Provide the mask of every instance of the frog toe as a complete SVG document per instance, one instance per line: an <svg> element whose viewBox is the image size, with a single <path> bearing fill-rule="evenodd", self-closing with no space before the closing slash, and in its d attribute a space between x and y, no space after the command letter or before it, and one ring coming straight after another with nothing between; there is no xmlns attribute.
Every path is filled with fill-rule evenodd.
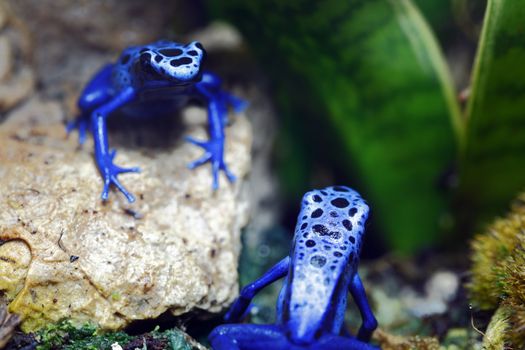
<svg viewBox="0 0 525 350"><path fill-rule="evenodd" d="M131 203L135 201L135 197L123 186L117 178L117 177L116 173L115 175L110 175L105 177L103 190L101 196L102 201L107 201L109 196L109 190L111 185L113 185L125 196L127 200Z"/></svg>
<svg viewBox="0 0 525 350"><path fill-rule="evenodd" d="M212 176L213 178L212 187L214 191L218 190L219 186L219 177L220 165L219 161L216 160L212 162Z"/></svg>
<svg viewBox="0 0 525 350"><path fill-rule="evenodd" d="M250 104L246 101L240 98L236 97L232 95L229 95L228 101L233 108L234 112L236 113L240 113L244 111L249 105Z"/></svg>
<svg viewBox="0 0 525 350"><path fill-rule="evenodd" d="M212 154L210 152L206 152L202 157L188 164L187 167L190 169L194 169L199 166L207 162L212 158Z"/></svg>
<svg viewBox="0 0 525 350"><path fill-rule="evenodd" d="M116 174L127 173L140 173L141 171L140 167L133 167L125 168L116 166L115 168L115 172Z"/></svg>
<svg viewBox="0 0 525 350"><path fill-rule="evenodd" d="M207 142L200 140L198 140L194 138L191 136L186 136L185 139L188 142L198 146L206 149L207 143Z"/></svg>
<svg viewBox="0 0 525 350"><path fill-rule="evenodd" d="M118 189L126 198L128 201L128 202L132 203L135 201L135 197L128 191L125 188L118 180L116 177L115 175L112 182Z"/></svg>
<svg viewBox="0 0 525 350"><path fill-rule="evenodd" d="M78 129L78 141L79 145L83 145L85 142L87 134L88 121L83 118L76 118L75 120L69 121L66 125L66 131L67 137L76 129Z"/></svg>
<svg viewBox="0 0 525 350"><path fill-rule="evenodd" d="M236 181L236 177L229 169L226 165L223 162L222 169L224 172L230 183L234 183Z"/></svg>

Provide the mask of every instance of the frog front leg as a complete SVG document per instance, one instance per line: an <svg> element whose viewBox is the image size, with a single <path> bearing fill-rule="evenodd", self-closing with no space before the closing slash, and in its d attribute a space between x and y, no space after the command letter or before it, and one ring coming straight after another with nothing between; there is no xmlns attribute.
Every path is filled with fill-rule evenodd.
<svg viewBox="0 0 525 350"><path fill-rule="evenodd" d="M92 112L91 117L92 131L94 139L95 149L95 156L98 168L104 180L104 185L101 197L104 201L108 199L110 185L114 185L125 195L129 202L133 202L135 200L134 196L123 187L118 180L117 176L122 173L133 172L138 172L141 170L137 167L131 168L123 168L115 165L113 161L116 154L116 150L110 151L109 149L106 122L106 119L110 113L133 100L136 94L133 88L129 87L122 91L109 101L96 109Z"/></svg>
<svg viewBox="0 0 525 350"><path fill-rule="evenodd" d="M252 283L243 287L238 298L235 301L226 314L224 318L225 322L234 323L239 322L242 317L249 306L252 300L259 291L268 285L285 276L288 272L291 257L287 256L272 267L261 277Z"/></svg>
<svg viewBox="0 0 525 350"><path fill-rule="evenodd" d="M373 332L377 327L377 321L374 316L371 309L366 296L366 293L361 280L358 274L359 273L355 273L349 286L350 292L354 300L360 311L362 319L362 324L358 332L357 339L364 342L368 342L370 339Z"/></svg>
<svg viewBox="0 0 525 350"><path fill-rule="evenodd" d="M108 64L99 70L91 81L86 86L82 92L77 103L81 114L74 119L66 124L66 131L68 135L74 130L78 129L78 143L82 146L85 142L90 121L90 116L93 110L112 99L113 90L111 83L111 75L113 68L113 64Z"/></svg>
<svg viewBox="0 0 525 350"><path fill-rule="evenodd" d="M213 349L218 350L266 349L267 344L271 343L273 349L291 349L291 345L288 340L282 327L274 325L248 325L226 324L217 327L209 334L209 339ZM247 285L241 290L240 294L224 317L225 321L231 323L239 322L248 309L249 305L256 294L265 287L283 277L288 273L290 261L290 257L286 257L280 261L271 268L261 277L252 283ZM260 347L257 346L260 341Z"/></svg>
<svg viewBox="0 0 525 350"><path fill-rule="evenodd" d="M234 182L236 178L233 173L229 170L224 160L225 128L227 121L228 108L231 104L235 111L241 111L246 105L242 100L235 97L224 92L220 89L220 79L211 73L205 73L201 82L196 84L196 88L197 94L205 100L207 104L210 140L206 141L197 140L191 137L185 138L191 143L203 148L205 152L203 156L188 165L191 170L209 161L212 165L213 189L217 191L219 181L218 176L222 169L230 182Z"/></svg>

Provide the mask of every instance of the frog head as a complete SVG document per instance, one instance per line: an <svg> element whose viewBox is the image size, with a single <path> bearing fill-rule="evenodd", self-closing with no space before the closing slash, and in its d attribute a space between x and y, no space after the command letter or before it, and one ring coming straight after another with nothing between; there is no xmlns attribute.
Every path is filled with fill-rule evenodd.
<svg viewBox="0 0 525 350"><path fill-rule="evenodd" d="M140 71L150 79L155 80L168 80L178 85L185 85L191 83L200 81L202 74L202 63L206 55L204 48L199 42L195 41L185 45L167 41L160 41L153 44L140 50L139 62Z"/></svg>

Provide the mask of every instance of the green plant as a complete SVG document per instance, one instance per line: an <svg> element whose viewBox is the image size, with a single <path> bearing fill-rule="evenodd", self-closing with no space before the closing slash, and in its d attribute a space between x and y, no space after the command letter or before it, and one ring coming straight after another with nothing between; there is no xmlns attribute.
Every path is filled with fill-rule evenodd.
<svg viewBox="0 0 525 350"><path fill-rule="evenodd" d="M372 205L376 225L384 234L385 240L393 250L406 253L443 241L444 232L451 234L455 224L465 231L500 212L508 201L524 185L525 165L520 155L525 154L525 124L521 122L525 101L525 69L522 65L525 45L523 21L525 14L525 3L511 0L489 0L472 76L470 95L463 116L447 64L432 31L412 0L330 0L319 2L308 0L279 1L275 0L227 1L208 0L213 16L230 19L243 33L272 80L282 119L282 133L277 149L282 161L281 174L290 195L298 196L313 185L316 165L322 164L333 171L332 180L359 187ZM452 12L451 8L467 9L466 0L420 1L436 28ZM453 178L460 182L456 187L447 185L455 181L444 181L448 169L457 169Z"/></svg>

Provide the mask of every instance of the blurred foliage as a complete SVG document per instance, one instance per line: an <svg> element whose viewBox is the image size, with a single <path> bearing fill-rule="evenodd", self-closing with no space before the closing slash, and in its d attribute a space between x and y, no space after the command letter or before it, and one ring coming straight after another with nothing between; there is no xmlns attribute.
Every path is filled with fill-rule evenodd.
<svg viewBox="0 0 525 350"><path fill-rule="evenodd" d="M505 310L495 314L492 324L493 329L491 339L496 343L496 335L501 334L495 329L507 329L506 340L512 343L513 348L523 349L525 345L525 335L523 331L525 324L525 192L518 199L514 204L512 210L506 217L496 220L481 234L475 237L472 244L473 251L472 256L471 281L469 287L471 298L475 307L483 309L495 309L502 306ZM509 318L511 326L504 320Z"/></svg>
<svg viewBox="0 0 525 350"><path fill-rule="evenodd" d="M451 18L454 6L453 5L454 0L414 0L414 4L419 8L438 38L440 38L447 35L449 31L453 28ZM465 0L461 1L465 3Z"/></svg>
<svg viewBox="0 0 525 350"><path fill-rule="evenodd" d="M438 184L440 177L455 160L456 140L454 133L461 134L458 107L444 60L428 27L415 7L408 1L326 1L322 3L300 0L284 2L274 1L215 3L216 12L224 14L243 31L251 45L273 78L284 121L284 135L302 135L301 153L289 154L284 162L288 187L296 187L309 177L300 166L291 167L299 160L313 156L333 163L346 174L345 183L359 187L371 204L377 221L391 247L406 252L431 243L440 235L440 224L447 215L447 196ZM297 197L309 188L306 184L293 195ZM350 181L351 174L360 179Z"/></svg>
<svg viewBox="0 0 525 350"><path fill-rule="evenodd" d="M460 190L462 203L468 203L469 210L475 213L480 220L486 220L499 213L525 184L525 64L525 1L495 0L488 3L484 27L473 73L473 79L467 113L466 147L461 159L460 168Z"/></svg>
<svg viewBox="0 0 525 350"><path fill-rule="evenodd" d="M464 33L471 41L477 42L480 34L487 2L487 0L451 0L451 9L453 17L453 21L455 29L452 35L457 34L457 29Z"/></svg>
<svg viewBox="0 0 525 350"><path fill-rule="evenodd" d="M521 120L525 102L524 33L525 3L511 0L489 0L487 7L487 18L479 44L465 119L461 116L459 102L445 60L430 28L416 6L420 7L445 47L461 50L456 41L460 34L474 41L479 30L479 17L485 1L458 0L378 0L323 1L295 0L285 2L262 0L249 1L231 0L226 3L216 0L207 0L212 16L229 20L241 30L272 81L281 116L281 138L276 147L283 187L295 201L309 188L340 182L357 188L370 202L377 227L393 251L408 253L443 242L446 232L471 232L471 228L502 210L507 202L525 183L525 164L519 157L525 153L525 124Z"/></svg>

